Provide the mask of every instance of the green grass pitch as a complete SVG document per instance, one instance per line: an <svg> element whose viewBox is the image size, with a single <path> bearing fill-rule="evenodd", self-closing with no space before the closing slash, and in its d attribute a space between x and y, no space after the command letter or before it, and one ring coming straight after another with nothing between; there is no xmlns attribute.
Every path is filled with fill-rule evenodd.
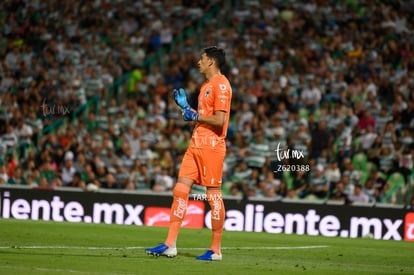
<svg viewBox="0 0 414 275"><path fill-rule="evenodd" d="M414 243L399 241L382 241L370 239L350 239L247 232L224 232L222 246L223 262L205 262L195 260L195 256L203 253L210 243L211 237L211 230L182 229L178 241L178 254L177 258L155 257L144 254L144 247L154 246L163 241L167 233L167 227L155 227L96 224L43 222L39 221L22 221L10 219L0 219L0 274L414 274Z"/></svg>

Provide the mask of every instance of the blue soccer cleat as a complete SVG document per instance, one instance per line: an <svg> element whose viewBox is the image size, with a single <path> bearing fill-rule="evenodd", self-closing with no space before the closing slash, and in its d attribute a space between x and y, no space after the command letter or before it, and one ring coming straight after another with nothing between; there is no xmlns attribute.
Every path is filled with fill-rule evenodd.
<svg viewBox="0 0 414 275"><path fill-rule="evenodd" d="M207 250L204 254L196 257L197 260L212 261L220 261L222 260L222 256L221 254L217 254L213 251L211 250Z"/></svg>
<svg viewBox="0 0 414 275"><path fill-rule="evenodd" d="M145 250L147 254L155 256L165 256L169 258L172 258L176 256L177 254L177 249L168 247L167 245L162 243L162 244L152 248L146 248Z"/></svg>

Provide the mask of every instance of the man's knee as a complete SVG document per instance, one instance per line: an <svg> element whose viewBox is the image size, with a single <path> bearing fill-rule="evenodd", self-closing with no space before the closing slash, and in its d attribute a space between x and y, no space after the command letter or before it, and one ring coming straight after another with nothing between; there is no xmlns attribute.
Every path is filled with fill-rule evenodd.
<svg viewBox="0 0 414 275"><path fill-rule="evenodd" d="M173 195L176 196L188 196L190 192L191 188L192 185L185 183L181 182L177 182L173 190Z"/></svg>

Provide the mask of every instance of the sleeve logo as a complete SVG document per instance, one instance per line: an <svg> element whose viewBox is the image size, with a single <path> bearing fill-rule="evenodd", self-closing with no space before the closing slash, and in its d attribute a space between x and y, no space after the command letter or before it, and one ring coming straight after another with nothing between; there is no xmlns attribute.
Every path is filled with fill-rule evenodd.
<svg viewBox="0 0 414 275"><path fill-rule="evenodd" d="M222 84L219 84L219 89L223 92L227 91L227 89L226 85Z"/></svg>

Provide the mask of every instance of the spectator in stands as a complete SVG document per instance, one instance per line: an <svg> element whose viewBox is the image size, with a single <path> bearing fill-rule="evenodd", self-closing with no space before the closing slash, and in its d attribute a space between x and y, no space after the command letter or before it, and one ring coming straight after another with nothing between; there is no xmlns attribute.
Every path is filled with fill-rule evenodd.
<svg viewBox="0 0 414 275"><path fill-rule="evenodd" d="M320 165L317 165L315 173L310 177L309 182L308 196L311 195L315 196L317 198L322 199L327 198L328 194L329 196L329 191L330 187L329 183L324 175L324 167Z"/></svg>
<svg viewBox="0 0 414 275"><path fill-rule="evenodd" d="M242 192L237 184L232 184L230 188L230 191L229 192L231 196L236 197L242 198L243 196L243 192Z"/></svg>
<svg viewBox="0 0 414 275"><path fill-rule="evenodd" d="M120 158L122 167L128 172L131 171L132 167L133 167L136 156L134 155L133 154L131 149L128 144L129 143L125 143L122 149L122 153Z"/></svg>
<svg viewBox="0 0 414 275"><path fill-rule="evenodd" d="M320 164L324 166L325 167L327 167L330 162L330 160L329 151L327 149L323 149L321 152L320 156L316 158L316 164Z"/></svg>
<svg viewBox="0 0 414 275"><path fill-rule="evenodd" d="M150 171L147 164L144 163L140 165L139 175L137 179L137 184L136 182L137 189L149 190L151 189L154 182L155 175Z"/></svg>
<svg viewBox="0 0 414 275"><path fill-rule="evenodd" d="M337 156L338 162L340 165L342 164L344 159L349 158L352 156L352 144L353 140L352 133L352 127L351 129L349 120L344 122L340 122L338 126L337 133L338 138L337 149Z"/></svg>
<svg viewBox="0 0 414 275"><path fill-rule="evenodd" d="M321 154L321 153L324 149L327 150L329 149L333 142L331 133L327 130L326 121L322 118L318 123L318 128L311 131L310 158L318 158Z"/></svg>
<svg viewBox="0 0 414 275"><path fill-rule="evenodd" d="M413 132L410 128L406 127L407 128L402 128L400 131L401 133L399 137L398 138L398 143L404 148L408 148L414 144L414 137Z"/></svg>
<svg viewBox="0 0 414 275"><path fill-rule="evenodd" d="M337 130L339 125L344 119L344 118L340 111L341 107L341 104L337 103L332 109L329 109L329 113L328 113L326 118L327 120L327 126L328 130L335 134L336 137L338 135Z"/></svg>
<svg viewBox="0 0 414 275"><path fill-rule="evenodd" d="M393 120L392 115L388 111L386 106L382 106L380 112L375 118L376 123L375 124L375 130L377 134L383 133L387 124L388 123Z"/></svg>
<svg viewBox="0 0 414 275"><path fill-rule="evenodd" d="M68 186L72 184L75 173L77 172L76 169L73 164L74 159L74 155L73 152L69 151L65 153L64 160L64 165L61 169L61 175L62 181L64 186Z"/></svg>
<svg viewBox="0 0 414 275"><path fill-rule="evenodd" d="M25 184L25 179L23 177L23 172L21 168L17 166L13 173L9 178L7 182L9 184L20 185Z"/></svg>
<svg viewBox="0 0 414 275"><path fill-rule="evenodd" d="M285 180L281 180L279 185L275 188L266 189L265 196L268 197L274 197L273 193L274 193L281 198L284 198L288 196L289 189L288 188L287 182Z"/></svg>
<svg viewBox="0 0 414 275"><path fill-rule="evenodd" d="M349 201L352 203L367 203L369 202L369 198L362 190L362 185L360 184L356 184L354 190L354 192L348 196Z"/></svg>
<svg viewBox="0 0 414 275"><path fill-rule="evenodd" d="M333 190L330 194L329 196L329 200L340 201L346 203L348 202L348 198L347 194L344 193L344 187L342 182L337 182Z"/></svg>
<svg viewBox="0 0 414 275"><path fill-rule="evenodd" d="M237 165L234 171L234 173L232 179L233 181L237 182L244 181L248 180L253 172L253 169L249 168L247 163L246 160L242 159L241 159Z"/></svg>
<svg viewBox="0 0 414 275"><path fill-rule="evenodd" d="M310 111L313 111L320 107L319 106L319 105L322 98L322 93L319 87L316 86L315 80L310 80L309 85L309 86L304 89L301 93L301 100L306 108Z"/></svg>
<svg viewBox="0 0 414 275"><path fill-rule="evenodd" d="M271 189L274 190L278 190L281 181L280 180L275 178L275 175L273 171L269 170L266 174L263 180L262 181L264 185L265 188L263 189L267 190Z"/></svg>
<svg viewBox="0 0 414 275"><path fill-rule="evenodd" d="M293 198L294 197L300 198L301 199L306 197L308 191L309 185L308 187L309 183L308 184L309 177L308 179L309 174L304 171L305 170L299 169L294 175L293 179L292 188L289 197Z"/></svg>
<svg viewBox="0 0 414 275"><path fill-rule="evenodd" d="M166 168L168 172L169 175L173 175L175 174L174 167L174 160L170 150L165 150L163 151L159 151L161 152L161 156L159 158L161 167Z"/></svg>
<svg viewBox="0 0 414 275"><path fill-rule="evenodd" d="M306 161L309 157L309 153L311 142L311 136L309 135L309 131L307 121L301 118L299 122L298 120L298 129L290 134L289 140L290 140L289 148L293 148L292 149L302 153L304 157L299 157L299 158L295 160L295 159L292 161L298 161L298 163L305 163Z"/></svg>
<svg viewBox="0 0 414 275"><path fill-rule="evenodd" d="M7 126L6 124L6 133L4 133L1 137L1 143L7 147L7 149L11 149L16 147L17 146L19 141L18 138L15 128L12 124L8 124Z"/></svg>
<svg viewBox="0 0 414 275"><path fill-rule="evenodd" d="M341 172L336 161L331 161L326 167L324 174L326 178L329 183L330 187L330 193L335 188L338 182L340 182L341 178Z"/></svg>
<svg viewBox="0 0 414 275"><path fill-rule="evenodd" d="M379 149L378 154L379 163L379 167L378 167L380 171L387 175L389 175L394 171L396 170L396 164L395 166L396 160L396 154L394 148L390 146L384 146Z"/></svg>
<svg viewBox="0 0 414 275"><path fill-rule="evenodd" d="M345 158L343 162L343 164L342 175L346 175L351 182L354 183L358 180L360 179L361 173L362 172L357 169L356 170L354 163L353 163L351 158Z"/></svg>
<svg viewBox="0 0 414 275"><path fill-rule="evenodd" d="M384 147L394 148L396 143L398 142L397 135L395 130L395 126L393 122L392 121L388 121L385 125L385 127L383 131L380 134L379 138L381 146Z"/></svg>
<svg viewBox="0 0 414 275"><path fill-rule="evenodd" d="M19 120L18 118L16 130L15 132L18 138L19 142L19 154L23 159L26 155L27 148L31 145L31 141L33 133L32 127L25 123L23 118L20 118Z"/></svg>
<svg viewBox="0 0 414 275"><path fill-rule="evenodd" d="M247 152L247 158L248 166L252 168L255 168L260 169L264 167L269 165L269 161L270 149L269 145L264 137L263 132L259 130L254 133L254 138L249 144Z"/></svg>
<svg viewBox="0 0 414 275"><path fill-rule="evenodd" d="M376 198L375 196L376 201L382 201L383 198L385 193L389 188L390 187L389 184L385 178L384 175L380 175L380 174L379 170L375 169L372 169L367 180L368 181L372 181L375 189L377 191L375 192Z"/></svg>
<svg viewBox="0 0 414 275"><path fill-rule="evenodd" d="M370 127L375 127L375 120L373 116L371 115L371 111L369 110L364 110L358 122L358 132L362 134L366 132L369 126Z"/></svg>
<svg viewBox="0 0 414 275"><path fill-rule="evenodd" d="M168 170L169 171L167 167L163 167L162 166L161 171L159 174L155 176L154 185L152 186L152 190L156 192L162 192L171 191L174 185L174 179L168 174Z"/></svg>
<svg viewBox="0 0 414 275"><path fill-rule="evenodd" d="M401 150L397 152L398 168L398 172L402 173L404 176L406 182L408 182L409 176L414 172L412 172L414 168L414 150L413 145L410 145L410 147L406 147L404 146Z"/></svg>
<svg viewBox="0 0 414 275"><path fill-rule="evenodd" d="M367 179L363 187L363 191L369 198L369 202L375 202L377 197L379 196L378 191L375 186L374 183L374 181L370 179Z"/></svg>
<svg viewBox="0 0 414 275"><path fill-rule="evenodd" d="M387 13L397 14L401 22L409 22L409 15L386 3L371 6L367 10L360 1L351 5L345 2L320 4L297 3L293 5L260 3L263 13L261 24L251 24L251 15L258 15L258 9L243 2L222 7L222 11L235 14L234 19L220 21L221 26L213 37L201 37L205 32L195 32L193 37L185 37L182 42L172 43L178 34L185 36L184 26L206 26L195 23L202 11L212 4L200 4L202 9L196 9L185 1L172 9L167 4L136 2L125 15L122 1L83 6L71 2L53 8L53 12L49 12L50 3L46 2L41 5L20 4L18 12L9 4L4 5L3 13L6 18L0 41L0 52L4 58L0 68L0 128L11 124L16 135L19 115L33 131L31 140L34 146L20 156L33 151L36 156L33 169L37 171L42 164L41 152L51 147L53 160L59 167L63 167L66 148L58 134L42 134L59 118L64 119L66 124L82 125L82 116L88 117L85 128L76 128L80 145L85 155L85 167L92 162L99 141L91 137L104 136L103 132L109 133L113 142L113 155L120 157L119 145L126 131L119 112L111 119L107 99L112 97L116 107L127 105L134 122L149 111L149 104L155 104L154 93L160 95L165 104L162 108L155 108L160 121L175 121L168 126L168 132L158 128L132 124L135 129L142 132L152 157L143 157L138 146L133 149L133 155L146 161L147 169L152 170L151 159L156 159L160 149L153 146L153 141L163 134L174 144L178 152L188 144L189 139L170 135L182 127L168 95L169 85L180 83L191 90L197 90L193 84L199 82L191 66L192 50L200 40L239 46L229 48L228 56L233 64L240 64L239 68L231 70L232 82L235 86L234 103L232 107L234 138L231 145L243 157L250 139L260 124L273 125L274 115L286 131L278 137L265 132L265 141L272 147L275 142L297 134L299 106L305 106L308 99L321 97L320 101L310 105L307 112L310 147L310 157L316 159L323 148L338 162L341 173L347 171L342 165L344 158L350 158L357 151L355 138L359 138L362 151L368 155L368 160L380 166L380 159L371 153L384 146L392 145L398 154L412 133L404 128L414 128L413 111L414 102L412 48L409 34L413 31L413 24L405 23L403 27L391 28L393 18L388 19ZM112 90L107 87L135 68L139 68L141 75L138 85L132 85L139 98L126 101L122 85ZM73 106L68 116L44 116L41 106L44 100L48 106ZM0 147L13 148L22 141L0 129ZM86 108L86 92L101 86L102 95L107 97ZM374 130L367 126L364 135L355 121L355 115L364 122L363 113L370 113L375 122ZM321 131L313 131L313 118L320 123L325 120L330 141L326 143ZM349 132L337 131L338 125L349 116ZM155 50L161 45L168 47L173 54L167 56ZM358 20L358 26L351 35L346 26ZM144 12L155 20L142 23L140 19ZM339 9L341 13L329 13L329 21L324 20L331 9ZM62 29L54 23L62 15ZM84 111L75 114L75 108L81 105ZM102 111L96 121L94 109ZM16 159L19 167L23 165L25 159ZM275 155L271 154L271 164L275 167ZM336 140L340 146L335 148L330 145ZM162 64L178 64L175 68ZM104 131L94 132L99 126ZM19 32L19 41L13 38ZM29 19L31 28L25 26ZM375 135L380 136L372 144ZM173 159L181 155L173 153ZM336 149L342 154L334 155ZM165 26L171 26L172 33ZM388 130L383 133L386 123ZM383 22L382 26L374 22Z"/></svg>
<svg viewBox="0 0 414 275"><path fill-rule="evenodd" d="M7 173L6 167L4 163L0 163L0 184L4 184L8 182L9 177Z"/></svg>
<svg viewBox="0 0 414 275"><path fill-rule="evenodd" d="M365 132L363 134L358 137L360 145L358 149L359 149L366 154L369 154L369 151L371 151L376 139L377 139L378 135L376 131L375 133L375 127L371 126L373 125L368 125Z"/></svg>
<svg viewBox="0 0 414 275"><path fill-rule="evenodd" d="M355 186L356 182L352 182L347 174L342 174L340 183L341 182L342 183L344 192L347 196L353 193L354 189L354 184Z"/></svg>
<svg viewBox="0 0 414 275"><path fill-rule="evenodd" d="M39 186L38 184L37 188L42 189L52 189L52 188L48 181L46 177L41 177L39 181Z"/></svg>
<svg viewBox="0 0 414 275"><path fill-rule="evenodd" d="M73 187L77 187L80 188L84 190L86 189L86 184L82 179L81 173L77 172L76 172L73 177L73 179L71 183L67 186Z"/></svg>
<svg viewBox="0 0 414 275"><path fill-rule="evenodd" d="M403 127L409 128L408 127L414 128L414 98L411 98L411 100L408 100L407 103L407 108L404 109L401 113L400 121Z"/></svg>
<svg viewBox="0 0 414 275"><path fill-rule="evenodd" d="M111 182L106 184L109 184L113 187L110 188L124 188L123 184L125 184L127 180L130 176L129 168L125 167L123 162L122 160L118 160L115 164L115 165L114 169L108 169L108 173L106 176L107 180Z"/></svg>
<svg viewBox="0 0 414 275"><path fill-rule="evenodd" d="M123 183L127 182L125 181L127 180L123 177L121 178L117 178L118 174L116 173L112 173L112 171L109 171L103 180L100 180L100 186L101 188L114 189L119 189L124 188Z"/></svg>

